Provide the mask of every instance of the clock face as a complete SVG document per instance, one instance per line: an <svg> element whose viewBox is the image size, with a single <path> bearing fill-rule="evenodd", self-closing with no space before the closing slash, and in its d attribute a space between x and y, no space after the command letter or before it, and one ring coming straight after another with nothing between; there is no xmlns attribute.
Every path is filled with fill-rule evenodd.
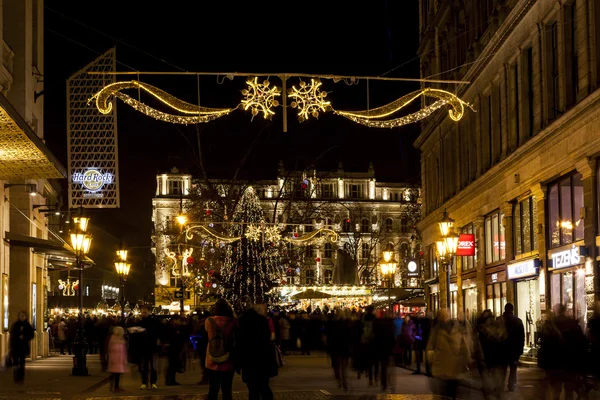
<svg viewBox="0 0 600 400"><path fill-rule="evenodd" d="M417 265L415 261L410 261L408 264L408 271L411 272L416 272L417 270Z"/></svg>

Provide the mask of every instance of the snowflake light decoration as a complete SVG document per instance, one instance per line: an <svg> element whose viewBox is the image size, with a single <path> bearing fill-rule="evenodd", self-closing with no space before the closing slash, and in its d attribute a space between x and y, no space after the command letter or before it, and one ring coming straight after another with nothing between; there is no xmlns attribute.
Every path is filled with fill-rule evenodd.
<svg viewBox="0 0 600 400"><path fill-rule="evenodd" d="M265 236L268 242L279 242L281 238L281 236L280 231L278 226L271 226L265 228Z"/></svg>
<svg viewBox="0 0 600 400"><path fill-rule="evenodd" d="M319 87L323 84L319 80L311 79L310 85L303 81L300 81L299 88L292 86L292 88L288 90L288 97L295 99L290 104L292 108L298 108L298 118L301 123L311 117L318 118L320 111L325 112L329 111L331 108L330 102L324 100L328 93L320 91Z"/></svg>
<svg viewBox="0 0 600 400"><path fill-rule="evenodd" d="M253 225L248 225L246 229L245 236L248 240L254 241L258 241L260 238L261 233L261 229L259 226Z"/></svg>
<svg viewBox="0 0 600 400"><path fill-rule="evenodd" d="M282 95L280 90L277 86L269 87L270 83L267 79L261 83L258 83L258 77L255 77L247 81L248 89L243 89L241 93L245 98L240 102L245 110L251 109L252 119L262 111L264 119L271 119L275 113L272 108L279 106L279 101L274 97Z"/></svg>

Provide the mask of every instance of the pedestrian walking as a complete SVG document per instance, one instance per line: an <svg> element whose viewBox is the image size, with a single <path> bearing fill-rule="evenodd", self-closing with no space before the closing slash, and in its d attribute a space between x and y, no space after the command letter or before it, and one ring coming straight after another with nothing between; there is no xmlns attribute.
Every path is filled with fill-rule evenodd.
<svg viewBox="0 0 600 400"><path fill-rule="evenodd" d="M57 328L57 334L59 347L60 351L60 355L65 355L65 346L67 342L67 326L65 322L64 318L61 318Z"/></svg>
<svg viewBox="0 0 600 400"><path fill-rule="evenodd" d="M138 333L135 333L131 340L137 342L138 357L142 383L140 387L141 390L146 389L150 386L153 390L157 389L157 370L156 366L158 353L160 344L160 335L161 327L158 322L152 315L149 306L143 306L141 310L142 319L138 322Z"/></svg>
<svg viewBox="0 0 600 400"><path fill-rule="evenodd" d="M233 379L235 371L235 363L233 355L235 338L238 327L238 323L234 318L234 314L231 305L224 299L218 299L214 307L214 316L208 317L205 322L205 328L208 334L208 345L206 353L206 368L208 372L209 387L208 400L217 400L219 391L222 392L223 400L232 400L232 391Z"/></svg>
<svg viewBox="0 0 600 400"><path fill-rule="evenodd" d="M270 334L269 325L266 316L266 304L253 305L249 305L239 319L239 330L236 339L236 353L237 357L236 370L241 373L242 379L248 388L249 394L249 400L273 400L273 394L268 383L270 379L278 374L278 368L276 362L276 355L274 346L270 339Z"/></svg>
<svg viewBox="0 0 600 400"><path fill-rule="evenodd" d="M508 390L512 392L516 391L517 381L517 369L518 361L523 352L525 341L525 332L522 320L514 315L514 307L512 303L507 303L505 306L505 311L503 317L507 335L505 350L506 362L507 366L505 367L504 378L506 375L506 369L509 368L508 386Z"/></svg>
<svg viewBox="0 0 600 400"><path fill-rule="evenodd" d="M27 314L22 310L18 315L18 320L11 325L10 334L10 356L12 359L12 363L15 367L14 374L14 381L18 384L23 384L25 371L25 359L30 353L30 342L34 336L34 330L27 318Z"/></svg>
<svg viewBox="0 0 600 400"><path fill-rule="evenodd" d="M120 378L123 373L127 372L127 355L126 344L124 336L124 329L118 325L112 328L112 334L110 337L108 344L108 365L107 369L111 374L111 391L117 393L125 391L120 386Z"/></svg>
<svg viewBox="0 0 600 400"><path fill-rule="evenodd" d="M348 391L348 381L347 377L351 343L349 312L346 310L336 309L335 316L330 316L331 320L327 322L326 329L327 338L326 345L327 350L330 356L335 378L338 383L338 387Z"/></svg>

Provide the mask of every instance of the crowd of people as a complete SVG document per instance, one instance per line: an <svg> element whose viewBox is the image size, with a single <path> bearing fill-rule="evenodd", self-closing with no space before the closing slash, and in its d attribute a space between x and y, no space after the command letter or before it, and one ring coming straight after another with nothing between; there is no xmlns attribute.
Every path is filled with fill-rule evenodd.
<svg viewBox="0 0 600 400"><path fill-rule="evenodd" d="M231 398L233 377L237 371L249 388L250 399L273 399L269 386L269 379L277 375L284 354L310 355L312 350L325 350L330 358L333 375L341 389L348 390L350 376L368 379L370 386L379 385L384 391L389 387L389 362L433 377L433 392L455 399L460 380L464 378L480 379L484 399L499 398L505 390L515 391L517 387L518 362L523 352L525 337L523 322L515 315L513 305L507 302L502 316L496 317L487 309L473 323L463 317L452 320L443 308L435 315L407 315L402 318L391 318L369 306L362 311L345 309L286 312L275 310L268 312L265 304L248 305L238 316L226 300L219 299L210 312L199 310L189 316L154 316L148 307L142 307L140 317L130 317L125 324L113 317L58 318L49 326L60 354L72 353L77 332L84 333L89 354L99 353L103 370L111 372L111 389L120 393L120 376L127 371L130 364L137 364L141 377L141 389L156 389L158 384L157 359L161 353L168 359L164 383L169 386L178 385L177 374L184 372L191 349L200 361L203 373L198 384L209 386L209 400L215 399L221 391L225 400ZM556 304L552 312L547 312L537 334L538 365L547 376L540 388L539 398L559 399L564 391L564 399L585 398L594 385L600 374L600 368L595 361L600 354L600 303L583 331L582 322L572 318L563 304ZM15 382L23 383L25 359L29 353L29 343L35 332L22 311L11 328L10 353L15 370Z"/></svg>

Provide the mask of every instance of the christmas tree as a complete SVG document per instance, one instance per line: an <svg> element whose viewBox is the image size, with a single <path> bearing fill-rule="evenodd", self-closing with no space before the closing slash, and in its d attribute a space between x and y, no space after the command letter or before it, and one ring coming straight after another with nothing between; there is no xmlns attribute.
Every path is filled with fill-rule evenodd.
<svg viewBox="0 0 600 400"><path fill-rule="evenodd" d="M224 263L221 272L223 288L223 295L234 304L241 296L248 296L252 302L259 302L268 301L272 296L269 292L279 281L282 274L279 265L280 253L279 249L280 243L270 235L265 235L265 221L259 199L252 187L246 188L235 209L229 229L229 237L241 237L242 239L227 246Z"/></svg>

